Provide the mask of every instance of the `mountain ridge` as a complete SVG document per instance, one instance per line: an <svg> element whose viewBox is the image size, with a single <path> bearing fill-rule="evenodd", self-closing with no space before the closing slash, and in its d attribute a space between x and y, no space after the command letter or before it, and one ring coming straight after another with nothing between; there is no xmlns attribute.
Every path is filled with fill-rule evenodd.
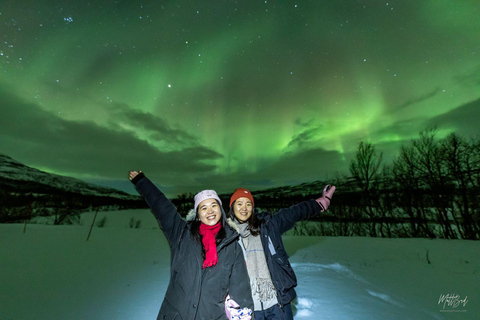
<svg viewBox="0 0 480 320"><path fill-rule="evenodd" d="M60 223L70 217L75 217L81 212L98 209L102 210L140 208L145 208L146 204L140 196L132 195L113 188L95 185L75 178L49 173L26 165L0 152L0 223L31 219L36 216L55 216L55 224Z"/></svg>
<svg viewBox="0 0 480 320"><path fill-rule="evenodd" d="M113 188L100 186L90 183L85 182L79 179L45 172L35 168L25 165L18 161L4 154L0 153L0 187L7 186L12 188L16 191L40 191L35 193L42 194L40 189L34 185L44 185L46 190L58 189L67 192L92 196L97 196L112 197L127 200L134 200L139 197ZM28 186L33 187L29 190Z"/></svg>

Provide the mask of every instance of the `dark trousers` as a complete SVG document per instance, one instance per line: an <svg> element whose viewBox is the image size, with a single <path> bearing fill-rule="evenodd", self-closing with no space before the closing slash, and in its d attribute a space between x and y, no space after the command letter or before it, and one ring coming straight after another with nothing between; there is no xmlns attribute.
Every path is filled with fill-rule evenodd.
<svg viewBox="0 0 480 320"><path fill-rule="evenodd" d="M277 305L272 306L268 309L261 311L254 311L255 316L255 320L293 320L293 314L290 302L289 304L285 305L281 308Z"/></svg>

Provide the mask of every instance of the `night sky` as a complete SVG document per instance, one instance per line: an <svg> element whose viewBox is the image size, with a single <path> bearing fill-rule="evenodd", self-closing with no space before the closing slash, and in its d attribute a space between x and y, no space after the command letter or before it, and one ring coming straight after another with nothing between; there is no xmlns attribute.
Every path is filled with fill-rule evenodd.
<svg viewBox="0 0 480 320"><path fill-rule="evenodd" d="M0 151L29 166L133 192L127 178L127 170L142 170L170 196L212 188L220 192L232 192L238 187L259 189L335 177L336 173L347 173L349 163L360 141L372 142L389 163L402 144L406 144L428 126L437 125L440 139L454 131L466 137L479 135L480 104L480 2L476 0L438 1L159 1L7 0L0 3Z"/></svg>

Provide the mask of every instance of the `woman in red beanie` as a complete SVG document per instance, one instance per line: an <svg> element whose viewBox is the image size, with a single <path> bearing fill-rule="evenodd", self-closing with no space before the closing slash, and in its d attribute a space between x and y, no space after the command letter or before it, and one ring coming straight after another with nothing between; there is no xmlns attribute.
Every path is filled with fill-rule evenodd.
<svg viewBox="0 0 480 320"><path fill-rule="evenodd" d="M241 188L236 189L230 200L229 219L233 220L241 237L239 241L246 261L254 305L255 320L272 319L293 320L293 314L290 302L297 296L294 288L297 284L296 276L288 260L288 256L284 248L281 235L294 226L295 222L307 219L320 212L327 210L336 187L327 185L324 189L322 197L317 199L303 202L286 209L281 209L277 214L257 214L255 211L254 198L249 190Z"/></svg>

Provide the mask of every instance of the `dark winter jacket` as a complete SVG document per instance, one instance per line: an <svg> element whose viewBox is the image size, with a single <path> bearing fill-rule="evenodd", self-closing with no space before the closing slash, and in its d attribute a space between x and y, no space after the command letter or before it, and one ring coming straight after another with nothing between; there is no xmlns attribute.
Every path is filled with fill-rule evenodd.
<svg viewBox="0 0 480 320"><path fill-rule="evenodd" d="M200 319L210 320L219 319L227 319L225 312L224 302L228 293L241 307L253 308L253 304L247 271L242 251L237 241L239 235L229 226L225 227L226 237L217 246L218 263L214 266L203 269L202 244L191 236L190 224L183 220L172 203L166 197L150 180L144 177L133 180L137 190L147 203L157 220L169 243L171 250L171 272L169 285L157 319L181 320Z"/></svg>
<svg viewBox="0 0 480 320"><path fill-rule="evenodd" d="M260 235L268 267L271 275L272 281L277 291L277 297L279 304L284 305L289 303L296 297L296 293L294 289L297 285L297 281L296 276L288 260L288 256L285 250L282 239L282 234L292 228L295 224L295 222L307 219L320 212L320 205L314 200L309 200L285 209L281 209L277 214L259 214L258 217L261 222Z"/></svg>

